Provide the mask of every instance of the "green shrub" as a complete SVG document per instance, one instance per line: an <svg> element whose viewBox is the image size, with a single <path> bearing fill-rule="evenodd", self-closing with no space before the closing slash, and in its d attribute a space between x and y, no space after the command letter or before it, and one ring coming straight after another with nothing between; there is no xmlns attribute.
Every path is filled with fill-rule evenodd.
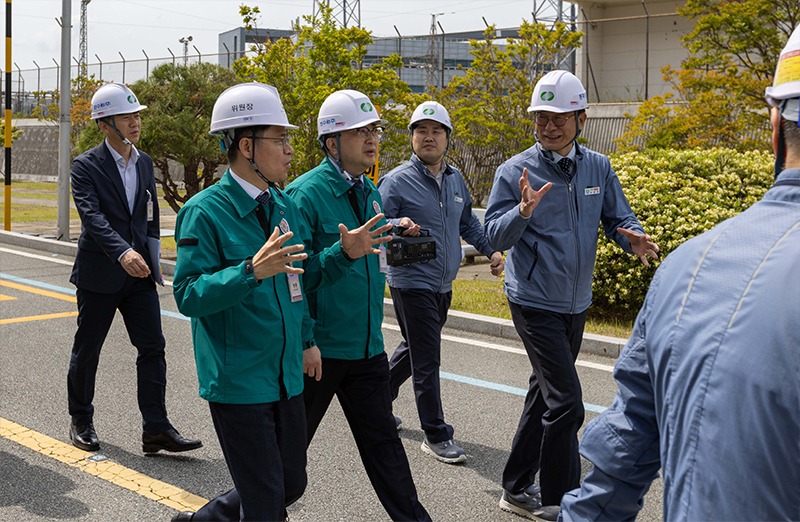
<svg viewBox="0 0 800 522"><path fill-rule="evenodd" d="M660 247L660 260L685 241L711 228L722 221L741 212L760 199L773 182L773 156L763 151L738 152L728 149L710 149L674 150L656 149L611 156L611 163L619 177L624 191L635 213L647 232ZM623 252L613 241L600 239L593 285L595 311L600 315L611 318L631 319L638 312L658 263L651 263L651 268L644 267L638 259Z"/></svg>

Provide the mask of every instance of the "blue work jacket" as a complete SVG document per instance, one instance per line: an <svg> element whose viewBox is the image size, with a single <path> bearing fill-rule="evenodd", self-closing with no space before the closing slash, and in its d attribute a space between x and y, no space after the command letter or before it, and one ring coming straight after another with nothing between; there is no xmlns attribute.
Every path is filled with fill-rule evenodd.
<svg viewBox="0 0 800 522"><path fill-rule="evenodd" d="M418 157L414 154L411 159L391 171L379 180L378 186L383 202L384 213L391 223L397 225L402 217L408 217L430 233L436 242L437 258L400 267L389 267L387 280L390 287L409 289L422 289L445 293L452 290L452 281L456 278L462 259L461 237L483 254L490 258L494 251L485 235L483 227L472 209L472 200L462 174L450 165L446 165L441 188Z"/></svg>
<svg viewBox="0 0 800 522"><path fill-rule="evenodd" d="M632 252L629 241L617 231L618 227L643 232L622 190L619 180L607 157L576 144L574 176L570 182L550 156L537 144L500 165L496 172L485 218L485 224L489 241L496 250L508 250L505 267L505 291L509 300L515 304L562 313L576 314L585 311L591 304L591 287L598 240L598 226L601 222L606 235L628 252ZM523 168L527 168L531 188L537 191L550 181L554 185L543 197L530 218L521 217L519 210L521 195L519 183Z"/></svg>
<svg viewBox="0 0 800 522"><path fill-rule="evenodd" d="M563 520L632 520L641 508L644 495L661 468L663 472L663 519L684 521L729 520L800 520L800 168L784 171L762 200L741 214L684 243L664 260L656 273L629 340L613 372L620 389L610 409L588 424L579 449L594 466L579 488L562 497Z"/></svg>

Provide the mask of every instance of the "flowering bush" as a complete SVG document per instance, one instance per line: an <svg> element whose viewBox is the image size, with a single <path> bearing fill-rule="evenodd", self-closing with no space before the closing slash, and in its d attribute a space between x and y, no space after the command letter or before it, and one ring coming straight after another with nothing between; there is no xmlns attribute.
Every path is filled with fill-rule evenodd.
<svg viewBox="0 0 800 522"><path fill-rule="evenodd" d="M763 151L736 152L728 148L681 150L656 149L611 156L611 163L618 176L630 204L645 230L660 247L659 259L662 259L686 240L708 230L720 222L741 212L760 199L773 182L773 155ZM658 262L651 262L651 268L645 268L636 257L627 254L612 241L600 239L593 285L593 312L604 316L628 319L633 318L640 308Z"/></svg>

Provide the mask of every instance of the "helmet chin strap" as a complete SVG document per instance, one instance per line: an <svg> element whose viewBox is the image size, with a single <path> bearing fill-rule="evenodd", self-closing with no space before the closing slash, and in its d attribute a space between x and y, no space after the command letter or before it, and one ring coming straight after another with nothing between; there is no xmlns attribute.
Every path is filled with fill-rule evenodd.
<svg viewBox="0 0 800 522"><path fill-rule="evenodd" d="M129 146L133 145L131 141L122 135L122 134L118 129L116 125L115 126L114 116L110 116L104 120L106 124L110 126L116 133L124 144Z"/></svg>
<svg viewBox="0 0 800 522"><path fill-rule="evenodd" d="M783 119L781 116L778 123L778 132L777 149L775 154L774 173L776 179L783 170L785 165L786 149L785 139L783 127Z"/></svg>
<svg viewBox="0 0 800 522"><path fill-rule="evenodd" d="M251 158L247 158L250 164L254 171L258 176L261 180L268 184L268 186L277 190L277 187L275 183L267 178L260 170L254 160L256 143L257 142L255 134L255 130L253 130L251 134L251 138L253 145Z"/></svg>

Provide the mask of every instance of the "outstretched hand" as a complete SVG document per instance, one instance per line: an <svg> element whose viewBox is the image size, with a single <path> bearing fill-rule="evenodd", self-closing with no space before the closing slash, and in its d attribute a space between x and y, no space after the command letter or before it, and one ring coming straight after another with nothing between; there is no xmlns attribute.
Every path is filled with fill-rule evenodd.
<svg viewBox="0 0 800 522"><path fill-rule="evenodd" d="M619 227L617 231L628 239L634 254L638 256L642 263L647 267L650 267L646 257L650 257L657 260L658 256L659 248L657 244L651 241L651 237L649 235Z"/></svg>
<svg viewBox="0 0 800 522"><path fill-rule="evenodd" d="M348 230L344 224L339 224L341 248L348 258L352 260L357 259L368 254L380 254L380 250L374 246L391 241L391 236L384 235L394 227L388 223L373 230L373 227L384 217L384 213L379 213L366 222L362 226L352 230Z"/></svg>
<svg viewBox="0 0 800 522"><path fill-rule="evenodd" d="M520 211L520 215L526 219L530 217L537 206L546 193L552 188L552 182L546 183L542 188L537 191L532 188L528 179L528 172L527 168L523 168L523 171L519 181L519 185L521 193Z"/></svg>
<svg viewBox="0 0 800 522"><path fill-rule="evenodd" d="M283 246L294 234L290 232L280 235L278 227L275 227L267 241L256 254L253 258L253 268L256 279L260 280L268 278L282 272L288 273L299 274L303 273L304 269L297 267L293 267L291 263L303 260L307 258L307 254L301 252L305 247L301 244L295 244Z"/></svg>

